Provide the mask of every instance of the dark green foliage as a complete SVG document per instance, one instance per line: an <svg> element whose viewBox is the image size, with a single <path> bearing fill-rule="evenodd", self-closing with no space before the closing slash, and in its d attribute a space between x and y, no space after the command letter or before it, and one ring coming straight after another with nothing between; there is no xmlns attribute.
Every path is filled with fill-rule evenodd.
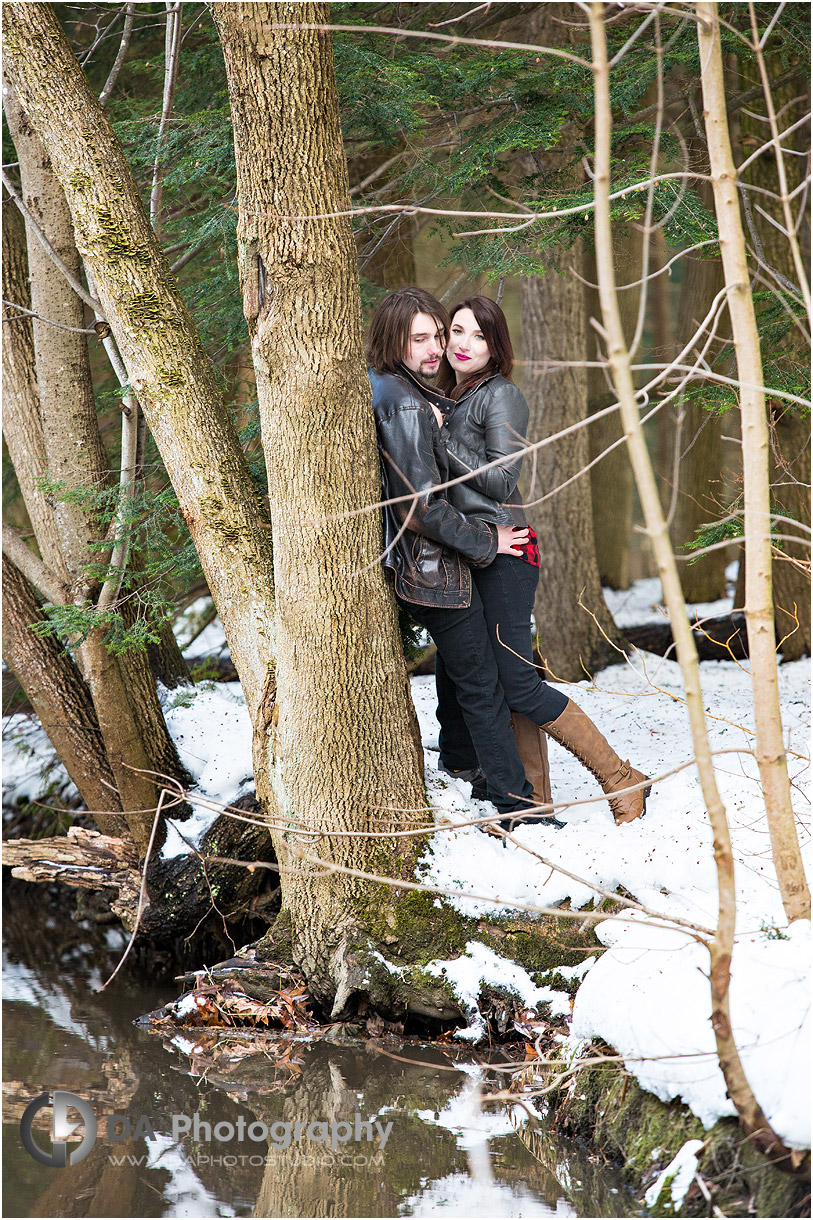
<svg viewBox="0 0 813 1220"><path fill-rule="evenodd" d="M398 621L404 657L409 662L413 661L420 657L426 648L420 641L422 630L421 626L413 620L403 608L398 606Z"/></svg>
<svg viewBox="0 0 813 1220"><path fill-rule="evenodd" d="M106 647L116 655L131 650L143 650L148 642L157 642L161 627L176 618L175 598L201 578L200 563L182 517L176 496L171 486L166 485L159 491L142 490L121 504L119 513L121 533L128 545L128 565L123 576L118 601L108 610L98 614L93 608L76 605L47 608L48 621L34 628L36 634L56 634L69 648L76 648L96 626L104 628ZM55 500L80 504L105 534L112 523L118 499L118 488L101 488L67 491L61 483L41 480L39 487ZM100 584L117 572L108 565L110 545L102 540L89 544L89 556L83 570L90 581ZM137 614L123 614L123 606L132 600Z"/></svg>

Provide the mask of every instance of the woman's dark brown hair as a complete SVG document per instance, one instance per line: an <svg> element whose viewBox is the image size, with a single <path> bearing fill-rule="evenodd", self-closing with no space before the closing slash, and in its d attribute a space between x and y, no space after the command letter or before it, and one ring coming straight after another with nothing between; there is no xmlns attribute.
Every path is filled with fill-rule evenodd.
<svg viewBox="0 0 813 1220"><path fill-rule="evenodd" d="M407 287L388 294L377 307L370 326L367 353L368 363L379 372L395 372L408 353L412 321L418 313L425 313L434 318L448 340L449 315L444 306L432 295L417 287Z"/></svg>
<svg viewBox="0 0 813 1220"><path fill-rule="evenodd" d="M488 365L457 384L455 374L446 358L441 363L441 368L436 384L441 391L456 399L473 383L497 372L510 381L514 360L514 355L507 323L504 313L498 304L489 298L482 296L475 296L458 302L451 310L451 326L456 314L463 309L470 309L488 346L490 357Z"/></svg>

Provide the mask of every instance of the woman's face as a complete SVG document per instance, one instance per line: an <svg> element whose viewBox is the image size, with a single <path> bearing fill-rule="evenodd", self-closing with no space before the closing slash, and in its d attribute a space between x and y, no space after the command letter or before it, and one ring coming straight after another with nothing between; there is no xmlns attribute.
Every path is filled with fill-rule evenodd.
<svg viewBox="0 0 813 1220"><path fill-rule="evenodd" d="M455 373L458 381L486 367L491 357L490 350L472 310L467 307L455 313L451 325L450 336L446 352L446 357Z"/></svg>

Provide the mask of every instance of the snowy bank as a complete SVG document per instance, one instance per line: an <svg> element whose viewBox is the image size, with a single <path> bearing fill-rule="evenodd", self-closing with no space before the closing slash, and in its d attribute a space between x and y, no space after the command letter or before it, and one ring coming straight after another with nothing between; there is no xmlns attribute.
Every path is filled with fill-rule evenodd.
<svg viewBox="0 0 813 1220"><path fill-rule="evenodd" d="M612 666L570 693L597 723L621 755L659 779L644 819L616 828L605 800L559 809L565 828L521 827L508 847L459 823L489 814L491 807L469 801L470 787L437 771L437 732L433 678L413 678L413 697L421 724L427 763L427 785L438 819L459 828L436 835L424 859L423 880L460 894L448 900L464 915L493 916L530 905L584 907L602 890L613 892L621 886L651 910L713 931L716 922L717 892L711 833L695 768L678 664L640 653L632 665ZM752 753L754 738L751 680L747 662L704 662L701 674L718 782L732 828L738 913L731 993L732 1018L745 1069L759 1101L777 1131L792 1147L810 1146L809 998L810 930L806 921L787 928L771 857L758 771ZM663 1100L681 1098L707 1126L733 1112L714 1053L707 950L682 931L652 925L652 919L618 917L603 921L596 930L607 950L582 981L575 999L572 1032L574 1044L596 1036L615 1047L641 1085ZM810 663L801 661L779 667L785 737L802 849L810 876L809 731ZM584 801L601 795L593 778L555 742L549 742L555 802ZM466 987L478 990L469 970Z"/></svg>

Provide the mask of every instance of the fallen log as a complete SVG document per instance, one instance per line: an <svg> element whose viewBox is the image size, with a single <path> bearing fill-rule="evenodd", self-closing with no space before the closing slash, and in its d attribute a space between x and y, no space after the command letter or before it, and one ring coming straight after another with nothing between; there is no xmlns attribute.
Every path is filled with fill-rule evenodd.
<svg viewBox="0 0 813 1220"><path fill-rule="evenodd" d="M279 906L276 877L268 870L249 867L255 860L274 861L273 845L252 791L237 800L234 809L253 816L253 823L220 814L202 837L199 847L166 859L157 847L149 864L145 899L139 923L139 938L154 945L171 946L195 933L201 942L206 932L217 944L228 943L229 929L235 936L258 935L271 921ZM73 825L66 836L4 840L2 862L21 881L58 884L109 894L109 906L130 933L135 925L141 886L141 865L133 842Z"/></svg>
<svg viewBox="0 0 813 1220"><path fill-rule="evenodd" d="M141 882L135 845L130 841L80 827L71 827L67 835L38 839L12 839L3 841L2 864L12 869L12 876L25 881L43 883L57 882L77 888L116 891L109 905L129 931L134 925Z"/></svg>

